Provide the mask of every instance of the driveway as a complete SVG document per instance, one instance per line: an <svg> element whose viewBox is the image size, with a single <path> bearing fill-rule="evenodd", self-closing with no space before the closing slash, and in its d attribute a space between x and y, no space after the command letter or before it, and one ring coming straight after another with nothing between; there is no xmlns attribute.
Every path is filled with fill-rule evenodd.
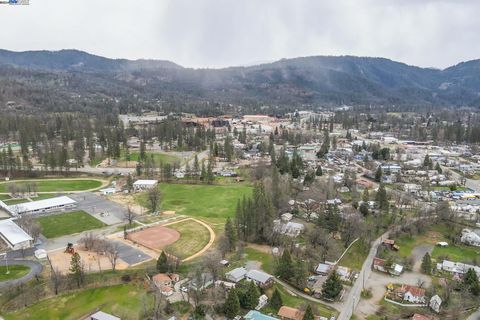
<svg viewBox="0 0 480 320"><path fill-rule="evenodd" d="M367 316L375 314L380 307L378 303L382 300L386 290L386 286L391 283L396 283L413 285L417 286L421 283L423 288L429 287L431 283L431 277L415 272L406 272L398 277L388 275L384 273L373 271L370 276L366 284L366 288L372 290L372 298L367 300L361 299L357 307L355 314L360 319L366 319Z"/></svg>
<svg viewBox="0 0 480 320"><path fill-rule="evenodd" d="M433 250L434 246L430 244L422 244L413 248L412 253L412 257L414 260L413 271L419 272L421 267L422 260L425 254L427 253L431 254Z"/></svg>
<svg viewBox="0 0 480 320"><path fill-rule="evenodd" d="M42 264L38 262L29 260L7 260L9 265L21 265L30 267L30 272L26 275L20 278L2 282L0 282L0 290L12 287L29 281L42 272L43 268ZM0 266L6 266L6 261L4 260L0 260Z"/></svg>
<svg viewBox="0 0 480 320"><path fill-rule="evenodd" d="M99 220L108 225L112 225L121 223L125 221L125 216L127 209L118 204L93 193L87 192L83 193L72 194L68 196L76 201L77 201L77 209L82 210L90 214Z"/></svg>

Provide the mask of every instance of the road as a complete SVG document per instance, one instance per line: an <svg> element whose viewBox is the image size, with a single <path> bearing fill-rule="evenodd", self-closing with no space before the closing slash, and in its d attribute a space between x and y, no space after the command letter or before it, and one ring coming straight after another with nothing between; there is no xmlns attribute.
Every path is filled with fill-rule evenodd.
<svg viewBox="0 0 480 320"><path fill-rule="evenodd" d="M480 188L480 180L474 180L465 178L465 186L475 191L475 192L479 192ZM451 173L452 178L456 179L455 180L460 182L462 178L462 176L458 173L454 171L444 167L443 166L444 170L449 170Z"/></svg>
<svg viewBox="0 0 480 320"><path fill-rule="evenodd" d="M30 270L28 274L20 278L2 282L0 282L0 289L10 288L10 287L19 285L19 284L28 282L29 281L42 272L43 268L42 264L38 262L33 261L29 260L7 260L9 265L22 265L30 267ZM0 266L6 266L6 260L0 260Z"/></svg>
<svg viewBox="0 0 480 320"><path fill-rule="evenodd" d="M367 257L363 264L358 278L355 282L346 299L344 303L339 316L336 320L349 320L353 313L360 299L362 289L364 283L366 284L369 277L372 271L371 267L373 263L373 260L376 255L378 247L383 241L383 240L388 238L389 230L374 241Z"/></svg>

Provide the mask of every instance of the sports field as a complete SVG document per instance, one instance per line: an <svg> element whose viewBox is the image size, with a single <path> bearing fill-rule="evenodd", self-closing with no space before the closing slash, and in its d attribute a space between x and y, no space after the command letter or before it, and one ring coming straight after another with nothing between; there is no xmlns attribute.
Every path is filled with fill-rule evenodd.
<svg viewBox="0 0 480 320"><path fill-rule="evenodd" d="M252 188L245 184L215 185L199 185L177 184L160 184L161 197L162 201L161 206L161 210L173 210L177 213L194 217L215 218L225 219L234 216L238 199L242 199L244 195L250 196ZM136 200L145 207L148 207L146 192L136 195Z"/></svg>
<svg viewBox="0 0 480 320"><path fill-rule="evenodd" d="M168 246L165 250L170 254L172 254L181 259L184 259L193 255L203 249L208 243L210 239L210 233L204 226L193 220L189 220L177 223L168 226L168 228L178 231L180 235L180 239Z"/></svg>
<svg viewBox="0 0 480 320"><path fill-rule="evenodd" d="M8 184L24 185L30 183L35 183L37 187L37 192L55 192L82 191L99 188L102 186L102 182L100 180L88 179L46 179L44 180L24 180L4 182L0 183L0 193L8 193Z"/></svg>
<svg viewBox="0 0 480 320"><path fill-rule="evenodd" d="M42 234L48 238L54 238L66 235L77 233L88 230L97 229L106 225L86 212L80 210L67 213L58 214L47 216L38 217L37 220L40 224L42 228Z"/></svg>
<svg viewBox="0 0 480 320"><path fill-rule="evenodd" d="M134 242L142 245L150 249L155 250L159 250L177 241L180 237L180 233L173 229L168 227L160 226L154 226L142 230L133 232L128 235L128 239Z"/></svg>
<svg viewBox="0 0 480 320"><path fill-rule="evenodd" d="M102 311L112 314L124 320L140 319L143 306L146 296L145 289L131 284L125 284L84 290L75 293L63 295L45 300L33 305L15 312L2 315L6 320L48 320L55 319L74 320L81 319L101 306Z"/></svg>

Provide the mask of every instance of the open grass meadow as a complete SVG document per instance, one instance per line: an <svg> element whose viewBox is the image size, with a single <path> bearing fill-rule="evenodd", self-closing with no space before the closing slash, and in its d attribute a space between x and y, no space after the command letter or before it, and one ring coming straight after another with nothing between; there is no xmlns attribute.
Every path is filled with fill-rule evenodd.
<svg viewBox="0 0 480 320"><path fill-rule="evenodd" d="M353 244L339 262L338 265L350 268L357 271L361 269L365 260L368 255L370 248L362 241L358 240Z"/></svg>
<svg viewBox="0 0 480 320"><path fill-rule="evenodd" d="M6 320L47 320L56 319L73 320L82 319L99 308L103 311L114 315L124 320L132 320L141 319L141 312L143 305L143 301L146 296L146 289L130 284L119 285L85 290L48 299L26 308L7 314L3 315Z"/></svg>
<svg viewBox="0 0 480 320"><path fill-rule="evenodd" d="M96 229L105 226L105 224L84 211L78 210L80 211L76 211L65 213L38 217L37 220L41 226L43 235L48 238L54 238L66 235L77 233L88 230Z"/></svg>
<svg viewBox="0 0 480 320"><path fill-rule="evenodd" d="M165 249L168 253L172 254L181 259L184 259L198 252L207 245L210 238L209 231L202 225L192 220L186 220L188 221L181 222L166 226L168 228L176 230L180 233L180 239L175 242L169 246Z"/></svg>
<svg viewBox="0 0 480 320"><path fill-rule="evenodd" d="M168 163L172 164L176 162L180 162L181 160L179 157L172 155L164 153L152 152L146 152L147 157L152 157L152 155L155 162L156 163ZM138 162L140 157L140 153L136 151L130 154L130 161L136 161ZM120 159L124 160L124 157Z"/></svg>
<svg viewBox="0 0 480 320"><path fill-rule="evenodd" d="M330 307L320 303L316 303L310 302L298 296L290 294L288 291L278 284L274 284L274 286L267 290L267 294L270 298L275 289L278 290L282 298L283 305L296 308L310 304L315 314L325 317L330 319L333 316L337 316L338 312L334 309ZM268 306L262 310L263 313L267 313L271 312L275 314L277 313L273 310L270 310Z"/></svg>
<svg viewBox="0 0 480 320"><path fill-rule="evenodd" d="M13 184L20 185L30 183L35 183L37 186L37 192L55 192L82 191L99 188L102 186L102 182L100 180L88 179L46 179L42 180L26 180L12 181L0 183L0 193L8 193L8 184Z"/></svg>
<svg viewBox="0 0 480 320"><path fill-rule="evenodd" d="M20 278L24 276L29 273L30 269L28 266L18 265L9 265L8 268L9 273L7 275L7 267L5 266L0 266L0 282Z"/></svg>
<svg viewBox="0 0 480 320"><path fill-rule="evenodd" d="M233 217L236 209L237 201L245 195L250 196L252 188L245 184L215 185L200 185L178 184L169 184L161 183L160 188L162 200L161 205L161 210L173 210L177 213L194 217L211 218L219 218L224 221L227 217ZM139 203L148 208L147 197L147 193L141 193L136 195L136 199Z"/></svg>

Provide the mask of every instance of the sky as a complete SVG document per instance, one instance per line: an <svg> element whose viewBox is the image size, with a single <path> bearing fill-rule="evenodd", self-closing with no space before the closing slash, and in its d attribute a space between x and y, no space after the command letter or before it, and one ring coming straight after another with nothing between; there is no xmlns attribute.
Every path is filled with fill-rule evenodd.
<svg viewBox="0 0 480 320"><path fill-rule="evenodd" d="M443 68L468 60L480 58L480 1L476 0L254 0L146 0L139 1L125 0L30 0L30 6L0 5L0 48L14 51L76 49L111 58L152 59L170 60L186 67L205 68L215 68L237 65L249 65L302 56L325 55L349 55L383 57L417 66Z"/></svg>

